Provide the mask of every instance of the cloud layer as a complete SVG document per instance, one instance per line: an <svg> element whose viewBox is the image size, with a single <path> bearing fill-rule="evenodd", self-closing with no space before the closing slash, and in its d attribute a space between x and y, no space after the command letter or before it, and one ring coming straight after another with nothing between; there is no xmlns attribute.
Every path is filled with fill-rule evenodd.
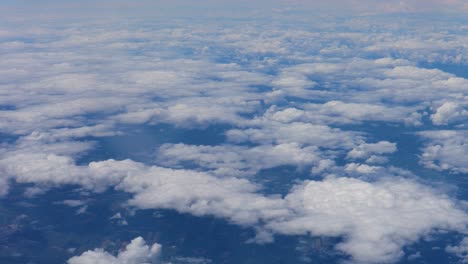
<svg viewBox="0 0 468 264"><path fill-rule="evenodd" d="M385 18L354 17L349 19L316 21L308 26L288 20L282 25L259 22L244 25L228 23L224 27L206 22L200 25L183 20L167 23L115 25L107 22L82 22L57 26L21 25L13 31L9 26L0 28L0 47L2 51L0 93L0 132L6 137L0 148L0 195L8 197L10 185L29 184L24 196L47 195L48 189L69 186L96 193L111 189L131 195L125 205L133 209L169 209L198 216L211 215L257 231L257 236L250 241L265 243L273 241L275 234L339 237L342 241L335 248L357 263L395 262L404 255L403 248L428 235L443 231L467 234L468 216L464 202L458 193L447 194L422 175L417 163L398 169L392 162L409 149L399 141L405 132L419 138L422 143L411 150L422 166L435 172L452 173L454 177L464 177L467 172L466 99L468 80L459 74L421 65L468 64L466 26L456 21L419 25L416 18L388 23ZM128 134L135 130L167 126L183 135L154 146L154 158L144 162L130 159L103 159L86 162L79 161L100 147L100 140ZM116 256L101 250L89 251L69 260L70 264L93 263L150 263L159 253L159 245L148 246L138 237ZM288 188L282 193L270 189L262 183L277 180L271 171L279 167L293 168L280 177ZM191 143L188 139L195 130L206 134L218 128L220 142L208 138L204 143ZM450 3L430 2L435 6L458 6L460 1ZM446 250L464 257L462 249L450 247ZM420 5L419 1L401 3L413 9Z"/></svg>

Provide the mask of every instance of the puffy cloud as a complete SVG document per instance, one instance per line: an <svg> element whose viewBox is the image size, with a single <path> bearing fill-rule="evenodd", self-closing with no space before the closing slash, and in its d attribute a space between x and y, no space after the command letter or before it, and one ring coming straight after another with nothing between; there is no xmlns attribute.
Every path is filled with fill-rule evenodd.
<svg viewBox="0 0 468 264"><path fill-rule="evenodd" d="M454 254L458 257L461 258L461 262L464 263L468 263L468 237L465 237L460 243L459 245L450 245L445 248L446 251L450 253Z"/></svg>
<svg viewBox="0 0 468 264"><path fill-rule="evenodd" d="M385 154L389 154L393 153L398 150L397 149L396 145L397 144L386 141L379 141L381 142L374 143L370 143L362 144L354 148L350 151L348 152L347 157L347 158L352 159L367 159L372 157L375 159L375 154L380 155Z"/></svg>
<svg viewBox="0 0 468 264"><path fill-rule="evenodd" d="M353 260L357 263L375 263L392 262L403 255L402 246L408 243L417 241L422 235L427 234L434 228L466 230L467 216L463 210L454 208L454 202L446 196L439 194L433 190L411 181L391 178L372 183L350 178L332 178L322 181L307 181L295 188L285 199L295 213L291 218L280 221L274 221L267 223L269 227L279 232L287 234L300 234L311 233L315 235L343 235L346 239L336 247L351 255Z"/></svg>
<svg viewBox="0 0 468 264"><path fill-rule="evenodd" d="M233 98L227 99L219 98L189 98L191 99L178 100L173 103L166 106L155 106L136 110L132 110L115 116L115 120L124 124L141 124L150 123L148 124L165 123L174 124L180 127L187 127L206 126L212 124L222 123L229 124L237 124L245 122L245 119L241 117L241 114L246 114L254 112L260 106L259 102L254 100L250 101L245 98Z"/></svg>
<svg viewBox="0 0 468 264"><path fill-rule="evenodd" d="M358 123L364 121L378 121L395 122L408 123L414 125L419 124L419 117L416 112L416 109L408 107L390 107L376 104L356 103L346 103L339 101L330 101L320 106L311 104L304 107L312 113L323 113L329 121L340 123Z"/></svg>
<svg viewBox="0 0 468 264"><path fill-rule="evenodd" d="M435 113L431 115L432 122L436 125L447 125L456 121L463 121L468 119L468 104L464 103L452 102L446 102L436 109ZM468 97L463 99L468 100Z"/></svg>
<svg viewBox="0 0 468 264"><path fill-rule="evenodd" d="M3 176L4 177L0 177L0 198L8 194L9 190L9 180L8 178Z"/></svg>
<svg viewBox="0 0 468 264"><path fill-rule="evenodd" d="M348 165L347 163L344 169L345 171L353 173L354 172L360 174L366 174L375 173L381 169L382 169L382 167L374 166L370 166L366 164L350 163Z"/></svg>
<svg viewBox="0 0 468 264"><path fill-rule="evenodd" d="M227 131L226 135L231 142L251 142L264 144L268 144L272 143L276 144L291 143L296 143L302 145L311 145L319 147L332 148L348 148L352 146L356 143L362 140L358 133L346 131L324 125L319 125L300 122L294 122L287 124L276 122L270 122L259 128L235 129Z"/></svg>
<svg viewBox="0 0 468 264"><path fill-rule="evenodd" d="M303 98L306 97L310 97L313 93L310 92L310 89L312 89L318 84L311 80L304 74L294 71L289 70L283 72L272 81L272 85L281 91L286 96L294 96Z"/></svg>
<svg viewBox="0 0 468 264"><path fill-rule="evenodd" d="M435 131L430 131L420 132L419 134L428 140L422 150L422 154L420 156L420 162L426 167L442 171L449 171L455 173L468 173L468 162L466 158L468 154L468 133L464 130L437 130Z"/></svg>
<svg viewBox="0 0 468 264"><path fill-rule="evenodd" d="M288 208L284 208L284 202L280 198L266 197L256 193L259 187L249 181L230 177L226 178L217 178L205 173L201 173L187 170L176 170L153 166L136 173L129 173L115 188L135 195L128 203L139 208L159 208L174 209L180 212L190 213L198 216L205 215L211 215L226 218L235 223L243 225L256 225L261 218L265 220L283 216L289 213Z"/></svg>
<svg viewBox="0 0 468 264"><path fill-rule="evenodd" d="M76 256L69 259L67 263L70 264L154 264L159 263L159 258L161 250L161 245L156 243L150 246L146 244L145 240L141 237L137 237L128 244L125 249L119 252L117 256L114 256L107 252L102 249L89 250L83 253L79 256Z"/></svg>
<svg viewBox="0 0 468 264"><path fill-rule="evenodd" d="M366 121L370 121L398 123L402 123L410 125L419 125L421 116L417 112L417 108L413 107L393 107L377 104L355 103L347 103L340 101L329 101L323 104L305 104L301 105L302 109L288 107L284 109L274 106L270 107L258 121L271 120L285 123L289 123L295 121L309 122L331 124L335 125L346 124L360 124Z"/></svg>
<svg viewBox="0 0 468 264"><path fill-rule="evenodd" d="M166 144L160 147L157 153L157 160L162 164L172 166L186 162L192 162L202 167L212 170L216 174L222 177L231 176L253 175L260 170L284 165L309 166L321 160L320 153L317 148L312 146L306 147L301 147L297 144L293 143L286 143L277 145L262 145L254 147L245 147L232 145L214 146L196 146L181 144Z"/></svg>
<svg viewBox="0 0 468 264"><path fill-rule="evenodd" d="M61 204L66 205L72 207L76 207L81 206L86 204L86 202L81 200L65 200L61 202L57 202L56 204Z"/></svg>

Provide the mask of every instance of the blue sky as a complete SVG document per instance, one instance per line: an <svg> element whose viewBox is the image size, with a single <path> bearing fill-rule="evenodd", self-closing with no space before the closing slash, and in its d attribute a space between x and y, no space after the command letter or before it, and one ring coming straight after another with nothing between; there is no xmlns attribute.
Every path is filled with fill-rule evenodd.
<svg viewBox="0 0 468 264"><path fill-rule="evenodd" d="M468 261L467 214L468 136L466 125L468 118L468 45L465 1L332 1L325 4L312 1L260 1L256 2L210 1L195 2L175 1L73 1L5 1L0 6L4 19L0 24L0 208L6 217L0 224L1 234L0 260L10 263L133 264L150 263L413 263L463 263Z"/></svg>

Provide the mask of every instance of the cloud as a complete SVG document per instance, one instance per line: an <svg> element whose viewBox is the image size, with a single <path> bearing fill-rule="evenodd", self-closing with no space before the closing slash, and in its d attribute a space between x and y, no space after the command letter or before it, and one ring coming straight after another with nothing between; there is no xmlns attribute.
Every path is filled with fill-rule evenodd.
<svg viewBox="0 0 468 264"><path fill-rule="evenodd" d="M150 246L146 244L145 240L141 237L137 237L128 244L125 249L119 252L117 256L114 256L107 252L102 249L96 249L92 251L90 250L83 253L79 256L76 256L69 259L67 263L70 264L140 264L154 264L159 263L159 258L161 250L161 245L156 243Z"/></svg>
<svg viewBox="0 0 468 264"><path fill-rule="evenodd" d="M457 121L461 121L462 122L468 120L468 103L458 102L454 102L446 102L444 103L436 109L435 113L430 116L432 122L436 125L448 125L449 123L453 123ZM468 98L463 98L459 101L463 101L467 102Z"/></svg>
<svg viewBox="0 0 468 264"><path fill-rule="evenodd" d="M367 121L399 123L403 123L409 125L421 125L420 116L417 112L417 108L413 107L391 107L377 104L357 103L347 103L340 101L333 100L322 104L318 104L306 103L300 106L302 109L288 107L283 109L279 107L275 106L270 107L264 114L261 119L255 121L261 122L264 119L285 123L289 123L295 121L310 122L322 124L338 125L347 124L361 124Z"/></svg>
<svg viewBox="0 0 468 264"><path fill-rule="evenodd" d="M288 219L268 223L268 227L285 234L305 234L309 232L315 235L344 235L345 240L337 245L337 248L351 255L354 262L359 263L377 263L392 262L403 255L402 246L408 243L417 241L422 235L427 234L435 227L443 229L452 228L462 230L466 228L467 216L463 210L453 209L453 202L446 196L438 194L428 188L407 180L399 179L383 179L375 183L370 183L350 178L332 178L322 181L307 181L297 187L284 198L296 215Z"/></svg>
<svg viewBox="0 0 468 264"><path fill-rule="evenodd" d="M65 200L61 202L57 202L54 204L61 204L66 205L72 207L77 207L82 206L86 204L86 201L78 200Z"/></svg>
<svg viewBox="0 0 468 264"><path fill-rule="evenodd" d="M450 245L445 248L446 251L455 255L460 258L462 263L468 263L468 239L466 236L460 243L459 245L453 245L455 246Z"/></svg>
<svg viewBox="0 0 468 264"><path fill-rule="evenodd" d="M422 154L420 156L420 161L425 167L441 171L449 171L453 173L468 173L468 162L465 157L468 155L468 144L467 131L463 130L437 130L435 131L428 131L420 132L419 134L428 140L422 150Z"/></svg>
<svg viewBox="0 0 468 264"><path fill-rule="evenodd" d="M368 162L373 163L373 161L382 161L383 157L378 155L386 154L390 154L396 152L397 150L396 144L386 141L380 141L376 143L370 143L362 144L356 147L349 151L346 157L349 159L367 159Z"/></svg>
<svg viewBox="0 0 468 264"><path fill-rule="evenodd" d="M309 145L328 148L348 148L360 141L359 133L344 131L324 125L318 125L300 122L294 122L286 124L275 122L270 122L259 128L235 129L227 131L226 135L231 142L251 142L264 144L275 143L273 144L294 143L302 145Z"/></svg>
<svg viewBox="0 0 468 264"><path fill-rule="evenodd" d="M263 145L251 148L232 145L214 146L196 146L181 144L166 144L161 146L157 152L157 161L167 166L172 166L186 162L192 162L200 166L211 170L220 177L233 176L255 175L259 170L272 168L284 165L309 166L316 163L321 160L320 153L316 147L301 147L294 143L286 143L277 145Z"/></svg>

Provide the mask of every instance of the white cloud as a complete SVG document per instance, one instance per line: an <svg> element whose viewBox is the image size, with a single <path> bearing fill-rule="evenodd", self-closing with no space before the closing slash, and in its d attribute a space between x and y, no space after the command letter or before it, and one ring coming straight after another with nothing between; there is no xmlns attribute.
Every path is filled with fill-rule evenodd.
<svg viewBox="0 0 468 264"><path fill-rule="evenodd" d="M302 147L295 143L287 143L277 145L262 145L254 147L245 147L232 145L212 146L196 146L181 144L166 144L160 147L157 153L157 161L167 166L172 166L189 161L211 170L217 175L222 177L231 176L253 175L262 169L266 169L284 165L309 166L319 161L321 152L314 146Z"/></svg>
<svg viewBox="0 0 468 264"><path fill-rule="evenodd" d="M468 237L465 237L460 243L459 245L451 245L447 246L445 250L450 253L454 254L458 257L460 258L462 263L468 263Z"/></svg>
<svg viewBox="0 0 468 264"><path fill-rule="evenodd" d="M420 156L420 162L426 167L441 171L449 171L455 173L468 173L468 161L466 158L468 154L468 142L467 131L463 130L436 130L434 131L430 131L420 132L419 134L428 140L422 150L422 154Z"/></svg>
<svg viewBox="0 0 468 264"><path fill-rule="evenodd" d="M347 157L347 158L352 159L367 159L371 157L372 157L376 158L375 154L381 155L384 154L390 154L396 152L397 150L396 144L386 141L379 141L381 142L373 143L368 143L362 144L354 148L350 151L348 152Z"/></svg>
<svg viewBox="0 0 468 264"><path fill-rule="evenodd" d="M8 178L3 176L4 177L0 177L0 198L6 195L9 191L9 180Z"/></svg>
<svg viewBox="0 0 468 264"><path fill-rule="evenodd" d="M446 102L436 109L435 113L431 115L432 122L436 125L447 125L456 121L461 121L468 120L468 103ZM468 101L468 98L463 98L465 102Z"/></svg>
<svg viewBox="0 0 468 264"><path fill-rule="evenodd" d="M128 204L141 208L161 208L174 209L180 212L190 213L198 216L205 215L213 215L226 218L235 223L243 225L256 225L260 219L270 219L283 216L288 214L288 209L284 207L283 201L279 198L267 197L257 194L258 186L246 180L231 178L217 178L208 174L185 170L176 170L158 167L149 167L135 173L129 173L116 188L135 195Z"/></svg>
<svg viewBox="0 0 468 264"><path fill-rule="evenodd" d="M235 129L229 130L226 134L229 140L233 142L251 142L265 144L271 144L296 143L300 145L311 145L319 147L332 148L350 148L356 143L361 141L359 134L354 132L344 131L337 128L332 128L328 126L299 122L294 122L287 124L276 122L267 122L263 127L259 128Z"/></svg>
<svg viewBox="0 0 468 264"><path fill-rule="evenodd" d="M346 172L362 174L366 174L375 173L381 169L382 169L382 167L374 166L370 166L366 164L350 163L348 164L346 164L345 168L344 168Z"/></svg>
<svg viewBox="0 0 468 264"><path fill-rule="evenodd" d="M268 227L285 234L304 234L310 232L315 235L343 235L346 239L336 247L351 255L354 262L359 263L375 263L392 262L403 255L402 246L417 241L421 236L429 233L433 228L465 230L468 219L466 213L460 209L454 209L453 201L444 195L438 194L433 190L411 181L395 178L382 179L374 184L351 178L331 178L323 181L307 181L295 188L285 199L295 214L290 219L269 222Z"/></svg>
<svg viewBox="0 0 468 264"><path fill-rule="evenodd" d="M322 124L360 124L366 121L375 121L397 123L402 123L410 125L421 125L420 116L415 107L390 107L377 104L355 103L347 103L340 101L329 101L323 104L314 104L308 103L301 105L302 109L292 108L288 108L282 109L275 106L270 107L259 121L271 120L285 123L289 123L294 121L311 122Z"/></svg>
<svg viewBox="0 0 468 264"><path fill-rule="evenodd" d="M80 200L65 200L63 201L54 203L57 204L61 204L66 205L72 207L77 207L82 206L86 204L86 201Z"/></svg>
<svg viewBox="0 0 468 264"><path fill-rule="evenodd" d="M390 107L377 104L355 103L346 103L339 101L330 101L320 106L311 104L304 107L312 113L320 112L327 116L328 122L345 123L359 123L363 121L381 121L392 122L407 123L413 125L418 125L420 116L416 112L415 108L399 106L397 107Z"/></svg>
<svg viewBox="0 0 468 264"><path fill-rule="evenodd" d="M154 264L159 263L159 258L161 250L161 245L156 243L150 246L146 244L145 240L141 237L137 237L128 244L125 249L119 252L117 256L114 256L107 252L102 249L89 250L83 253L80 256L76 256L69 259L67 263L70 264Z"/></svg>

